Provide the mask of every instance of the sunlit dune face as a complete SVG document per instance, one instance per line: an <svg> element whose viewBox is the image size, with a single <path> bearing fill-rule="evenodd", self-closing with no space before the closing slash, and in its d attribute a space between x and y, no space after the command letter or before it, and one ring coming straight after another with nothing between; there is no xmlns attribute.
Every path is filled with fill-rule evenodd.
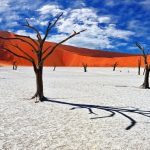
<svg viewBox="0 0 150 150"><path fill-rule="evenodd" d="M140 58L140 56L129 55L127 54L109 52L94 50L92 50L81 48L72 47L72 46L61 45L54 51L52 55L49 56L49 57L44 64L44 65L49 66L82 66L83 63L93 67L99 66L102 67L111 67L116 61L118 64L118 66L123 67L137 67L138 65L138 61ZM17 45L27 52L28 54L36 59L36 55L33 52L31 47L24 43L20 41L16 40L11 40L4 41L0 40L0 43L1 47L2 47L6 47L14 51L18 54L22 55L22 53L12 46L10 44ZM8 52L6 51L2 51L2 48L1 49L0 58L0 65L12 65L13 61L16 61L18 65L27 66L31 66L31 63L25 60L14 56ZM14 35L8 32L0 32L0 35L6 37L14 37ZM52 46L55 45L55 43L47 42L43 45L45 50L48 46L54 47ZM141 59L142 63L143 66L143 59Z"/></svg>

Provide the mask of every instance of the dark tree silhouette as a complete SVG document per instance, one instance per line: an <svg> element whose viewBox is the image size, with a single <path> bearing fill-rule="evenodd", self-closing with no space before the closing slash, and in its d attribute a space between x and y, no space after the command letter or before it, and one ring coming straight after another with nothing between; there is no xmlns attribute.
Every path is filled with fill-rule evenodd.
<svg viewBox="0 0 150 150"><path fill-rule="evenodd" d="M82 63L83 69L84 67L84 72L87 72L87 69L88 65L84 63Z"/></svg>
<svg viewBox="0 0 150 150"><path fill-rule="evenodd" d="M56 67L55 65L53 68L53 71L55 71Z"/></svg>
<svg viewBox="0 0 150 150"><path fill-rule="evenodd" d="M138 60L138 75L140 75L141 62L141 56Z"/></svg>
<svg viewBox="0 0 150 150"><path fill-rule="evenodd" d="M24 26L32 30L36 33L37 39L37 41L33 39L29 36L15 35L15 37L9 38L4 37L0 37L0 39L5 40L15 40L20 41L24 43L32 48L32 52L36 57L37 58L32 57L26 50L22 48L17 45L12 45L11 42L9 44L18 50L23 54L21 55L17 53L12 49L5 47L3 47L3 50L5 50L18 57L24 59L28 61L32 64L35 73L36 79L36 83L37 89L33 97L31 98L38 98L38 101L42 101L45 99L43 91L43 65L46 59L55 51L58 46L82 32L86 31L84 30L82 30L78 32L73 31L73 33L69 36L67 37L63 40L53 46L48 46L45 50L44 48L44 44L47 37L52 28L54 27L60 18L63 14L60 14L56 19L53 23L51 22L48 23L44 37L42 38L40 33L38 29L33 26L26 20L26 24Z"/></svg>
<svg viewBox="0 0 150 150"><path fill-rule="evenodd" d="M136 41L136 45L141 51L144 59L145 71L144 83L140 86L141 88L148 89L149 87L149 75L150 67L148 63L147 57L148 53L147 55L144 49L144 47L143 47L137 42Z"/></svg>
<svg viewBox="0 0 150 150"><path fill-rule="evenodd" d="M17 70L17 62L15 61L13 61L13 70Z"/></svg>
<svg viewBox="0 0 150 150"><path fill-rule="evenodd" d="M114 72L117 66L118 66L118 62L115 62L113 65L113 70Z"/></svg>
<svg viewBox="0 0 150 150"><path fill-rule="evenodd" d="M145 69L144 67L143 76L145 73Z"/></svg>

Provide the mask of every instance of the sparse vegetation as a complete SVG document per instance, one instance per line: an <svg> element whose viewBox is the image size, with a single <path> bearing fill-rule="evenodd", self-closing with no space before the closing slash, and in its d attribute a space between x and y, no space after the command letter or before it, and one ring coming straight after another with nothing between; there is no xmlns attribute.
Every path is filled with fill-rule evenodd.
<svg viewBox="0 0 150 150"><path fill-rule="evenodd" d="M140 75L141 62L141 56L138 60L138 75Z"/></svg>
<svg viewBox="0 0 150 150"><path fill-rule="evenodd" d="M137 42L136 41L136 45L141 51L144 59L145 71L145 75L143 84L140 86L141 88L148 89L149 87L149 75L150 67L148 63L147 56L146 52L145 51L144 47L143 47Z"/></svg>
<svg viewBox="0 0 150 150"><path fill-rule="evenodd" d="M84 67L84 72L87 72L87 69L88 65L84 63L82 63L83 69Z"/></svg>
<svg viewBox="0 0 150 150"><path fill-rule="evenodd" d="M114 72L117 66L118 66L118 62L115 62L113 65L113 70Z"/></svg>
<svg viewBox="0 0 150 150"><path fill-rule="evenodd" d="M55 71L56 67L55 65L53 68L53 71Z"/></svg>
<svg viewBox="0 0 150 150"><path fill-rule="evenodd" d="M13 61L13 70L17 70L17 62L15 61Z"/></svg>

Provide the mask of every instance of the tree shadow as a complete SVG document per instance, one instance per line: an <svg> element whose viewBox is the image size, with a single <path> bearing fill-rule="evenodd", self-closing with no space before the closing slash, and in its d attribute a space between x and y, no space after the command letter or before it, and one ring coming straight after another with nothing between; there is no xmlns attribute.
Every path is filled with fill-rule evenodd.
<svg viewBox="0 0 150 150"><path fill-rule="evenodd" d="M116 115L117 114L119 114L126 118L130 121L130 124L124 129L128 130L132 128L136 125L137 121L132 117L128 114L125 113L128 113L135 114L150 118L150 111L141 110L137 108L133 107L120 107L104 106L96 105L84 104L80 104L72 103L61 101L52 100L45 98L44 101L54 103L65 105L74 106L69 110L82 109L87 109L89 113L89 114L93 114L96 115L96 117L89 118L92 119L96 119L112 117ZM92 110L94 109L103 110L110 113L108 116L97 116L99 114L97 114Z"/></svg>

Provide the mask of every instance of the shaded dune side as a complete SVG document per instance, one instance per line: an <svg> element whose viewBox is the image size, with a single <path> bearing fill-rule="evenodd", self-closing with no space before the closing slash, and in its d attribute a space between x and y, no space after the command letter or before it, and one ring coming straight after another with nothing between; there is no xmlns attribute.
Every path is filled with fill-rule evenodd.
<svg viewBox="0 0 150 150"><path fill-rule="evenodd" d="M141 56L121 53L111 52L99 50L92 50L84 48L79 48L71 46L64 45L60 45L48 59L46 60L44 65L49 66L82 66L83 63L88 64L88 66L93 66L108 67L112 66L115 62L118 62L118 66L123 67L137 67L139 58L141 57L142 59L142 66L143 64L143 59ZM10 45L17 45L20 47L33 57L36 58L35 54L32 51L32 47L18 40L11 40L3 41L5 40L0 40L0 65L11 65L13 61L17 61L18 65L28 66L32 65L28 62L27 61L20 58L18 58L6 51L2 51L3 47L6 47L14 51L18 54L22 55L22 53L12 46ZM14 37L13 33L6 32L4 31L0 31L0 36L7 37ZM43 45L45 50L48 46L53 46L57 43L47 42ZM32 42L28 40L28 41L32 43Z"/></svg>

